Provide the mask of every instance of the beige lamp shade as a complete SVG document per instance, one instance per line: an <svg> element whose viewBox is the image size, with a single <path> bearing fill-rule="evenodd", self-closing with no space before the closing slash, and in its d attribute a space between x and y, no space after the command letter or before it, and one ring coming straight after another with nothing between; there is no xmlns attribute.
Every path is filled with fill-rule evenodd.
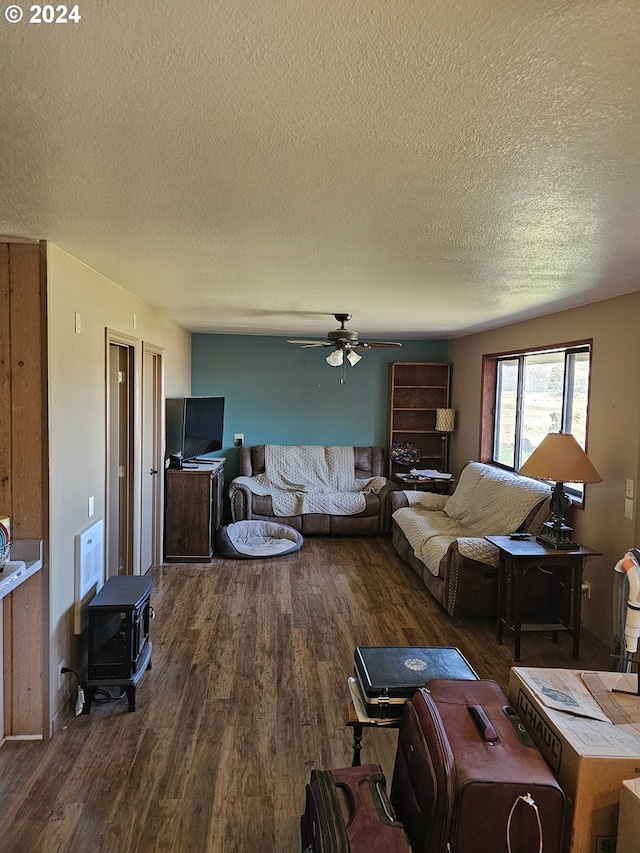
<svg viewBox="0 0 640 853"><path fill-rule="evenodd" d="M441 432L450 433L454 431L455 414L455 410L447 408L436 408L436 417L435 430Z"/></svg>
<svg viewBox="0 0 640 853"><path fill-rule="evenodd" d="M586 454L572 434L559 432L549 433L519 470L521 475L563 483L593 483L602 482L602 478L589 460Z"/></svg>

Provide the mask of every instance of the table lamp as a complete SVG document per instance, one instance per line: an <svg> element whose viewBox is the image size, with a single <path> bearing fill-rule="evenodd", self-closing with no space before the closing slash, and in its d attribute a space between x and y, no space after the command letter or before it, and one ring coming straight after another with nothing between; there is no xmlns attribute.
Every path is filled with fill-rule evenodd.
<svg viewBox="0 0 640 853"><path fill-rule="evenodd" d="M558 432L548 434L519 470L518 474L556 482L552 488L551 513L549 520L543 523L541 531L536 538L543 544L551 548L568 550L578 548L578 543L573 540L571 535L573 530L566 522L565 518L571 505L571 500L564 490L564 482L589 483L602 482L602 478L589 460L586 454L571 433Z"/></svg>

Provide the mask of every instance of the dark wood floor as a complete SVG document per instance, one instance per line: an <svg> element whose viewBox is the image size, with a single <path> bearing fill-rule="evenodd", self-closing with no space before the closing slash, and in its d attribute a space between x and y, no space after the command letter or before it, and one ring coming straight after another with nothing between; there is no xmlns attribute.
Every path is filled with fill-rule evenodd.
<svg viewBox="0 0 640 853"><path fill-rule="evenodd" d="M138 711L128 714L126 700L95 706L90 715L76 717L48 743L7 743L0 750L0 852L5 853L149 853L153 851L225 853L298 851L299 816L304 804L304 787L312 768L344 766L351 763L351 733L346 727L347 684L356 645L453 645L459 647L482 677L494 678L506 689L511 661L511 643L498 647L492 620L451 620L434 602L415 575L398 558L387 539L307 539L300 553L263 561L214 560L210 565L173 565L153 569L152 603L158 616L152 624L153 666L138 685ZM521 665L574 667L569 636L561 635L557 646L541 635L526 635ZM390 781L397 731L366 731L362 760L381 763ZM607 658L584 642L581 668L609 668Z"/></svg>

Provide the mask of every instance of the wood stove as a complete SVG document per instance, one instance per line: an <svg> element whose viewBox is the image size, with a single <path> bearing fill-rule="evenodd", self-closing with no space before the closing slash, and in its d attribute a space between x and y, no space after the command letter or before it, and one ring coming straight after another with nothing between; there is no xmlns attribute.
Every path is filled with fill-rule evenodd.
<svg viewBox="0 0 640 853"><path fill-rule="evenodd" d="M84 686L85 698L83 713L89 714L97 689L112 686L120 686L126 692L130 711L136 710L136 687L144 672L151 667L152 644L149 638L149 621L152 616L150 601L152 579L145 576L116 576L109 578L88 606L89 627L88 678Z"/></svg>

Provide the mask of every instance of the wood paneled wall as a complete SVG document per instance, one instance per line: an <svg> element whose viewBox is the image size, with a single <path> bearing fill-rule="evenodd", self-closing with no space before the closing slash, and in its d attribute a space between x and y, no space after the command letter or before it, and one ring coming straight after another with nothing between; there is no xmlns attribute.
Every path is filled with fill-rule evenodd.
<svg viewBox="0 0 640 853"><path fill-rule="evenodd" d="M44 248L37 244L13 244L1 243L0 248L1 285L0 338L0 394L2 413L0 421L0 512L6 512L11 518L13 539L43 538L45 526L44 516L46 497L44 477L44 461L46 441L45 398L46 387L45 314L46 297Z"/></svg>
<svg viewBox="0 0 640 853"><path fill-rule="evenodd" d="M0 513L10 517L12 539L34 539L46 541L48 512L46 368L47 362L46 335L46 255L44 245L33 243L0 243L0 425ZM48 710L45 663L48 659L47 570L36 573L2 600L2 638L4 730L0 735L27 737L45 734L48 728L44 720Z"/></svg>

